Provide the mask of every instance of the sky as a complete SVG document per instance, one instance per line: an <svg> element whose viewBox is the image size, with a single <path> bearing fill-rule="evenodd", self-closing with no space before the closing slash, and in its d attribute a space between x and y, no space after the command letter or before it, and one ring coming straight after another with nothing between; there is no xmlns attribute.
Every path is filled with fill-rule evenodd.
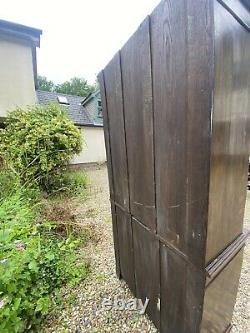
<svg viewBox="0 0 250 333"><path fill-rule="evenodd" d="M128 39L147 15L148 15L161 0L62 0L1 0L1 19L19 23L41 29L43 30L40 49L37 50L38 60L38 73L57 83L60 83L75 76L86 78L91 83L95 82L96 76Z"/></svg>

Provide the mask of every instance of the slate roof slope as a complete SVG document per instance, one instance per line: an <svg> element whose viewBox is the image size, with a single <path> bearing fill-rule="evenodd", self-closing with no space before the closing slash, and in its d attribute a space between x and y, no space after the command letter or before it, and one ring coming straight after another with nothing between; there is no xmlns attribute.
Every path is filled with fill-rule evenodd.
<svg viewBox="0 0 250 333"><path fill-rule="evenodd" d="M52 103L56 103L61 105L65 108L68 113L69 116L74 123L75 125L86 126L93 126L100 127L100 124L96 124L82 104L81 104L84 99L84 97L53 92L50 92L38 90L36 91L37 95L38 103L41 104L45 105L52 102ZM60 104L58 101L58 96L62 96L66 97L70 105Z"/></svg>

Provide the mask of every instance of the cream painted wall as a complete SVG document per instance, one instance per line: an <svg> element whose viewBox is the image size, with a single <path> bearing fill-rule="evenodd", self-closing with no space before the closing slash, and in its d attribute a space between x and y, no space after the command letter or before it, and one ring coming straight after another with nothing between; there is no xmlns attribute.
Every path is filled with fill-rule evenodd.
<svg viewBox="0 0 250 333"><path fill-rule="evenodd" d="M1 35L0 33L0 117L6 116L6 112L12 110L18 106L22 107L36 103L36 98L34 82L33 64L32 55L32 46L27 42L20 42L9 36Z"/></svg>
<svg viewBox="0 0 250 333"><path fill-rule="evenodd" d="M85 139L86 144L83 148L83 151L78 155L74 157L70 164L94 163L102 163L106 161L106 152L105 147L104 132L102 127L81 127L81 132L83 139L84 141Z"/></svg>

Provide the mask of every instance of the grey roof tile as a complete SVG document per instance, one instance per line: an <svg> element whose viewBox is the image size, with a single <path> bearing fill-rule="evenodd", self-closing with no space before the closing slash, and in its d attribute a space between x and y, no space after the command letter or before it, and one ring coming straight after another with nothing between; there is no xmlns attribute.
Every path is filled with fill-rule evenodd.
<svg viewBox="0 0 250 333"><path fill-rule="evenodd" d="M69 105L60 104L66 108L66 109L70 118L76 125L91 126L101 126L98 124L96 124L82 104L81 104L84 99L84 97L53 92L50 92L38 90L36 91L37 95L38 103L41 104L45 105L51 102L57 103L59 104L58 100L58 96L66 96L69 103Z"/></svg>

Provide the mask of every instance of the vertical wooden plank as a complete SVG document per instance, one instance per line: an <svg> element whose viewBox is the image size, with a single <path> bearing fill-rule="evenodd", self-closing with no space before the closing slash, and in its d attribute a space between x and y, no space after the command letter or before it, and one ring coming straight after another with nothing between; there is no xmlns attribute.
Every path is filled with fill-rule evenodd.
<svg viewBox="0 0 250 333"><path fill-rule="evenodd" d="M102 104L103 123L104 127L104 134L106 151L107 161L108 172L109 182L110 197L114 200L114 188L113 179L112 160L110 142L110 133L109 135L110 129L108 115L107 103L106 96L106 90L104 78L104 73L103 71L99 73L98 78L100 89Z"/></svg>
<svg viewBox="0 0 250 333"><path fill-rule="evenodd" d="M122 275L121 277L120 257L119 252L120 252L119 247L118 228L117 221L116 208L113 202L111 202L111 206L112 222L113 236L114 248L116 264L116 273L118 278L121 279Z"/></svg>
<svg viewBox="0 0 250 333"><path fill-rule="evenodd" d="M186 135L186 111L187 107L186 84L186 61L185 57L186 43L186 25L185 6L178 1L171 1L162 1L151 16L152 52L153 85L155 124L156 166L157 227L158 234L176 247L183 247L183 237L185 233L185 226L184 222L185 218L186 186L186 143L185 139Z"/></svg>
<svg viewBox="0 0 250 333"><path fill-rule="evenodd" d="M127 143L128 160L130 193L130 199L131 213L140 221L154 231L156 229L155 212L154 160L153 123L152 96L152 88L151 65L150 47L149 18L147 18L140 26L136 32L129 40L121 50L121 62L124 103L125 123Z"/></svg>
<svg viewBox="0 0 250 333"><path fill-rule="evenodd" d="M157 328L160 328L160 313L158 303L160 292L160 277L159 242L155 236L151 233L141 224L132 217L132 222L133 234L135 266L136 290L136 297L143 300L145 303L146 297L149 301L148 306L146 311Z"/></svg>
<svg viewBox="0 0 250 333"><path fill-rule="evenodd" d="M210 118L212 106L212 97L211 93L213 64L212 8L209 1L179 1L167 0L162 2L153 13L151 17L153 82L154 110L155 115L156 169L157 229L159 235L188 256L191 261L200 266L204 264L200 250L204 252L205 244L205 234L207 217L209 170L210 124Z"/></svg>
<svg viewBox="0 0 250 333"><path fill-rule="evenodd" d="M160 250L161 256L161 333L174 333L178 332L193 333L199 333L202 314L202 308L205 283L205 279L204 272L195 268L173 252L164 245L161 244Z"/></svg>
<svg viewBox="0 0 250 333"><path fill-rule="evenodd" d="M118 235L119 246L120 264L121 274L122 278L126 281L131 291L136 295L135 278L134 255L133 250L133 239L131 221L131 217L126 213L122 210L116 206L117 223Z"/></svg>
<svg viewBox="0 0 250 333"><path fill-rule="evenodd" d="M208 201L210 162L211 130L211 120L213 105L214 73L214 21L213 2L208 0L204 1L196 0L189 0L187 3L187 44L188 88L188 108L187 131L187 193L187 221L188 227L186 233L186 239L188 248L189 256L195 258L192 261L204 267L206 243L206 234L208 215Z"/></svg>
<svg viewBox="0 0 250 333"><path fill-rule="evenodd" d="M211 261L242 232L245 201L246 197L247 175L249 151L249 134L248 130L249 122L250 98L250 67L249 63L250 45L250 33L223 7L215 1L215 52L216 56L215 77L215 87L213 121L213 133L211 157L208 233L206 263Z"/></svg>
<svg viewBox="0 0 250 333"><path fill-rule="evenodd" d="M118 204L128 211L129 209L129 201L128 178L127 161L126 142L124 126L123 103L122 83L121 78L120 57L119 52L107 66L104 71L104 75L106 90L106 97L109 120L109 125L110 145L112 157L113 176L114 186L114 199Z"/></svg>
<svg viewBox="0 0 250 333"><path fill-rule="evenodd" d="M106 97L106 91L103 70L98 76L98 80L99 82L102 101L103 120L104 124L104 132L106 152L108 173L109 181L110 196L114 201L114 189L113 178L112 159L110 147L109 123L107 106ZM119 279L121 277L120 262L119 255L119 251L118 234L116 216L116 210L115 205L111 202L112 223L113 229L113 235L114 247L116 263L116 273Z"/></svg>

